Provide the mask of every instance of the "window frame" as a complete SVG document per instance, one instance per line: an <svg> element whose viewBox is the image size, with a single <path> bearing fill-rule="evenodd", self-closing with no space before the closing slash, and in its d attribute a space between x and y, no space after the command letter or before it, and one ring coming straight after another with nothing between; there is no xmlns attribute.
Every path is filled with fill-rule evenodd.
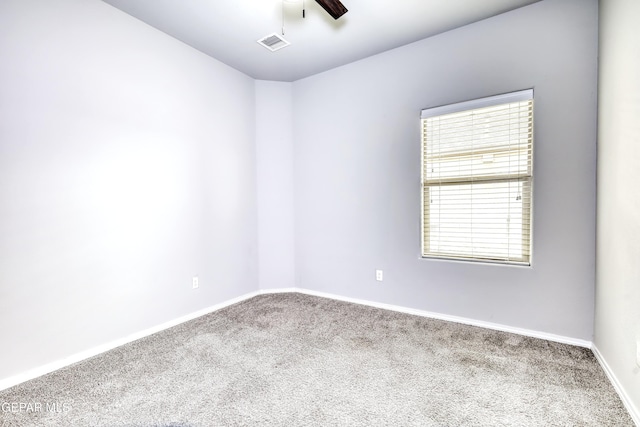
<svg viewBox="0 0 640 427"><path fill-rule="evenodd" d="M534 90L532 88L523 90L456 103L423 109L421 113L421 157L420 161L421 173L420 191L421 195L420 241L421 245L420 252L421 259L431 259L493 264L503 264L528 267L532 265L533 255L533 221L534 165L534 105ZM530 156L528 160L528 176L510 179L502 178L498 174L495 180L485 180L474 182L473 178L465 179L460 179L459 184L472 186L476 184L495 182L509 182L520 181L524 183L522 187L523 200L529 203L526 209L523 201L522 216L523 230L521 236L524 244L524 239L528 238L528 249L521 259L512 259L498 256L494 257L486 256L440 254L427 250L429 242L425 242L425 229L430 223L430 217L431 211L425 205L426 194L435 184L426 185L428 180L425 176L425 150L424 119L432 117L518 102L524 101L531 102ZM528 201L524 197L524 192L528 192ZM453 184L449 183L440 184L439 187Z"/></svg>

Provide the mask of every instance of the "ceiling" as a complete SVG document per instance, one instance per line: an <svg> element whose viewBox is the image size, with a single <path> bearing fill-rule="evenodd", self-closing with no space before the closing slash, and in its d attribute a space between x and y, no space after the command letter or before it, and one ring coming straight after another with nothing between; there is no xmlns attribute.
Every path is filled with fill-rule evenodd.
<svg viewBox="0 0 640 427"><path fill-rule="evenodd" d="M256 79L283 81L293 81L443 32L539 1L535 0L341 0L349 11L337 21L332 18L313 0L298 0L297 4L277 0L103 0L142 21ZM273 53L256 42L272 33L282 34L284 16L284 38L292 44ZM306 19L302 17L303 3L306 11Z"/></svg>

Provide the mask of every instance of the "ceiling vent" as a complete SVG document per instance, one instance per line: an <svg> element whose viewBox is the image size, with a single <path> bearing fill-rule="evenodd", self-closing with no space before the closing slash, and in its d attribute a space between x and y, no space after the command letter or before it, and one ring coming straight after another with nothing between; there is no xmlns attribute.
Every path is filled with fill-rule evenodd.
<svg viewBox="0 0 640 427"><path fill-rule="evenodd" d="M260 44L271 51L276 51L289 45L290 45L290 42L286 41L283 37L275 33L266 36L256 41Z"/></svg>

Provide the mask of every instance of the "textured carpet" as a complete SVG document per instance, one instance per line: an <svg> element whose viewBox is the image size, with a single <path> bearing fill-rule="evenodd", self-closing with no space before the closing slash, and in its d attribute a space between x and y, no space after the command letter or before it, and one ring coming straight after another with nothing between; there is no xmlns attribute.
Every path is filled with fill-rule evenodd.
<svg viewBox="0 0 640 427"><path fill-rule="evenodd" d="M634 426L632 421L590 350L551 342L299 294L277 294L259 296L4 391L0 393L0 426L123 426L140 427L279 426Z"/></svg>

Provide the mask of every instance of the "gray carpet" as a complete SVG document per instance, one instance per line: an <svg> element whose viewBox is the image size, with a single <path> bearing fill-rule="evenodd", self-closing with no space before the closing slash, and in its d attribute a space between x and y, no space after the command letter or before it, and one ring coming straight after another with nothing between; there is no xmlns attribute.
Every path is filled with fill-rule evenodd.
<svg viewBox="0 0 640 427"><path fill-rule="evenodd" d="M259 296L4 391L0 393L0 404L32 404L23 410L0 412L0 426L120 426L143 427L266 426L634 426L632 421L590 350L551 342L299 294L277 294Z"/></svg>

